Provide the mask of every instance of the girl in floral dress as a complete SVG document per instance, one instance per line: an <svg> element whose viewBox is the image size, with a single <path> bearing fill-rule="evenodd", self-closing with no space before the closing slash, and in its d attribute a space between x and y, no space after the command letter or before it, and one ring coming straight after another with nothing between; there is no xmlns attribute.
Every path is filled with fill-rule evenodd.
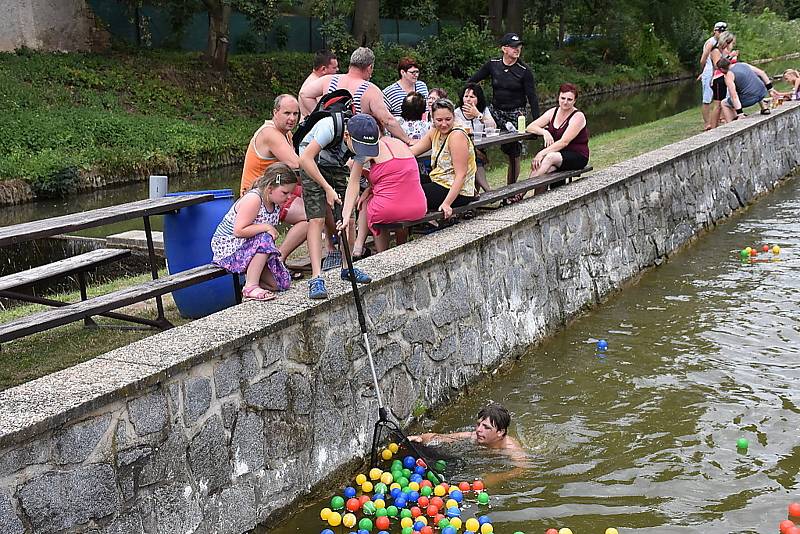
<svg viewBox="0 0 800 534"><path fill-rule="evenodd" d="M278 223L280 208L297 185L297 177L289 167L279 162L270 166L262 177L231 207L218 226L212 238L213 263L232 273L245 273L245 284L242 292L244 300L268 301L275 298L274 290L287 290L291 284L291 277L281 258L276 242L279 233L275 227Z"/></svg>

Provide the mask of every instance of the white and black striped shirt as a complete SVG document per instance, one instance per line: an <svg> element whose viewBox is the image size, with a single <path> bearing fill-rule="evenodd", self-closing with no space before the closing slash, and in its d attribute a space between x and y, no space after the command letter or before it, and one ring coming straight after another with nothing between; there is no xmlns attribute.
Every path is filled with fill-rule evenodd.
<svg viewBox="0 0 800 534"><path fill-rule="evenodd" d="M383 91L384 99L389 110L394 116L399 117L401 114L402 103L408 93L400 86L399 82L396 82L386 87ZM427 86L424 82L419 81L415 82L414 92L419 92L426 100L429 93Z"/></svg>

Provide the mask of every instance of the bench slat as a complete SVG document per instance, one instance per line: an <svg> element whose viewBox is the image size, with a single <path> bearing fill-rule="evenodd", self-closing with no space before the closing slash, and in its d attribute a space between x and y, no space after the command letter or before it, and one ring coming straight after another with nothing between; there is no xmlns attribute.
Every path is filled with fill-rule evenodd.
<svg viewBox="0 0 800 534"><path fill-rule="evenodd" d="M213 264L206 264L188 270L90 299L58 308L50 309L0 325L0 343L73 322L78 320L162 295L178 289L226 275L227 271Z"/></svg>
<svg viewBox="0 0 800 534"><path fill-rule="evenodd" d="M531 190L541 186L547 186L559 181L579 176L584 173L591 171L593 167L587 167L581 170L563 171L547 174L540 177L523 180L482 194L479 199L464 206L453 208L453 215L459 215L476 209ZM380 229L390 230L402 228L407 228L428 222L443 219L443 213L439 211L431 211L421 218L413 221L401 221L393 223L374 225Z"/></svg>
<svg viewBox="0 0 800 534"><path fill-rule="evenodd" d="M0 277L0 291L23 287L35 283L80 272L86 272L98 266L109 263L130 255L132 251L125 249L104 249L99 249L20 272Z"/></svg>

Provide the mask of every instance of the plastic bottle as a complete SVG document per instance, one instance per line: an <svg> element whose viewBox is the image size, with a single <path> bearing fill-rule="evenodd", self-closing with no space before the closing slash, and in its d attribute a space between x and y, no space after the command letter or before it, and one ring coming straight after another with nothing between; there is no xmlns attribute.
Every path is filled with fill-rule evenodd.
<svg viewBox="0 0 800 534"><path fill-rule="evenodd" d="M524 133L526 128L526 119L525 115L519 115L517 121L517 131L520 133Z"/></svg>

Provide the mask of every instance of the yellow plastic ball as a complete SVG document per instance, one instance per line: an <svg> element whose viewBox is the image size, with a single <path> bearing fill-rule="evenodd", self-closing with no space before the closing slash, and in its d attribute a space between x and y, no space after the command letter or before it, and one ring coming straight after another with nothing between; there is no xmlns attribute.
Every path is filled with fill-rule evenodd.
<svg viewBox="0 0 800 534"><path fill-rule="evenodd" d="M453 499L448 499L445 504L445 509L449 509L453 507L458 507L458 502Z"/></svg>
<svg viewBox="0 0 800 534"><path fill-rule="evenodd" d="M391 490L397 488L397 489L401 489L400 483L394 482L390 484L389 489Z"/></svg>
<svg viewBox="0 0 800 534"><path fill-rule="evenodd" d="M372 492L373 488L373 484L370 481L366 481L361 484L361 488L364 493L368 493Z"/></svg>
<svg viewBox="0 0 800 534"><path fill-rule="evenodd" d="M380 468L374 468L369 471L369 478L374 481L379 480L383 472Z"/></svg>
<svg viewBox="0 0 800 534"><path fill-rule="evenodd" d="M605 530L605 534L619 534L617 529L612 527L610 527Z"/></svg>
<svg viewBox="0 0 800 534"><path fill-rule="evenodd" d="M331 512L328 517L327 521L330 526L335 527L340 525L342 521L342 517L340 513L336 512Z"/></svg>
<svg viewBox="0 0 800 534"><path fill-rule="evenodd" d="M387 449L383 449L381 453L381 456L383 460L387 461L391 460L393 456L393 452L391 450Z"/></svg>
<svg viewBox="0 0 800 534"><path fill-rule="evenodd" d="M361 485L365 482L367 481L367 479L366 475L362 474L358 474L355 479L356 484L360 486Z"/></svg>
<svg viewBox="0 0 800 534"><path fill-rule="evenodd" d="M434 489L434 495L441 497L445 495L446 491L444 487L440 485L436 485Z"/></svg>
<svg viewBox="0 0 800 534"><path fill-rule="evenodd" d="M401 528L406 528L413 527L413 523L414 523L413 519L410 517L403 517L400 522Z"/></svg>
<svg viewBox="0 0 800 534"><path fill-rule="evenodd" d="M461 529L462 525L462 519L458 517L454 517L450 519L450 525L454 527L457 531Z"/></svg>
<svg viewBox="0 0 800 534"><path fill-rule="evenodd" d="M388 448L393 454L398 452L399 448L398 444L396 443L389 443L388 446Z"/></svg>
<svg viewBox="0 0 800 534"><path fill-rule="evenodd" d="M374 501L375 508L377 509L381 509L386 507L385 501L382 499L378 499Z"/></svg>
<svg viewBox="0 0 800 534"><path fill-rule="evenodd" d="M380 481L384 484L388 486L393 483L393 477L391 473L389 472L383 472L381 476Z"/></svg>
<svg viewBox="0 0 800 534"><path fill-rule="evenodd" d="M342 524L347 528L351 528L356 525L357 521L357 519L355 515L351 513L346 513L342 518Z"/></svg>
<svg viewBox="0 0 800 534"><path fill-rule="evenodd" d="M776 245L775 244L772 248L772 251L774 255L779 255L781 251L781 250L780 246Z"/></svg>
<svg viewBox="0 0 800 534"><path fill-rule="evenodd" d="M481 525L480 530L481 534L490 534L494 532L493 527L491 523L483 523L485 524Z"/></svg>
<svg viewBox="0 0 800 534"><path fill-rule="evenodd" d="M477 532L480 527L479 521L477 519L473 518L468 518L465 523L465 527L467 531Z"/></svg>
<svg viewBox="0 0 800 534"><path fill-rule="evenodd" d="M415 482L411 481L413 482L409 482L408 486L409 488L410 489L414 491L419 491L420 488L419 483Z"/></svg>
<svg viewBox="0 0 800 534"><path fill-rule="evenodd" d="M331 509L326 507L327 508L323 508L320 512L320 516L321 520L326 521L327 521L329 516L332 512L332 510Z"/></svg>
<svg viewBox="0 0 800 534"><path fill-rule="evenodd" d="M564 527L566 528L562 528L557 532L560 534L573 534L571 530L571 529Z"/></svg>
<svg viewBox="0 0 800 534"><path fill-rule="evenodd" d="M425 525L429 524L428 523L428 520L426 516L422 515L419 515L415 520L415 522L421 522Z"/></svg>
<svg viewBox="0 0 800 534"><path fill-rule="evenodd" d="M745 248L745 251L749 254L751 253L752 249L752 248L748 246L748 247Z"/></svg>

